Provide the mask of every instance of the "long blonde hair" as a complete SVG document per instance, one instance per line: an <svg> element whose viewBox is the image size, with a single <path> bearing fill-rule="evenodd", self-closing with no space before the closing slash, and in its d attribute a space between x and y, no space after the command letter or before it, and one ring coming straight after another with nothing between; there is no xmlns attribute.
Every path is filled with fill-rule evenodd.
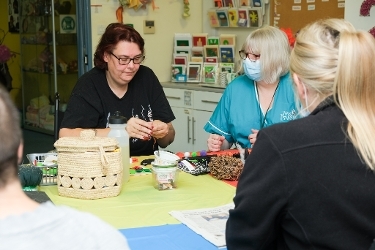
<svg viewBox="0 0 375 250"><path fill-rule="evenodd" d="M367 31L356 31L350 23L342 19L328 19L324 20L320 20L308 25L300 31L297 37L294 49L291 54L291 71L297 74L303 83L310 89L316 92L318 96L318 100L321 101L328 96L333 95L337 104L342 110L348 120L348 124L346 129L348 137L353 144L362 160L373 170L375 170L375 73L375 66L374 62L375 54L375 40Z"/></svg>

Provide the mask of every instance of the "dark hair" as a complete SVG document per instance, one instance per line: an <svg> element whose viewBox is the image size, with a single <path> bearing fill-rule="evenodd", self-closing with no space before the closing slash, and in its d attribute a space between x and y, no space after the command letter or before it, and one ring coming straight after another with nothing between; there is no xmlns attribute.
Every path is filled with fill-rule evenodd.
<svg viewBox="0 0 375 250"><path fill-rule="evenodd" d="M20 126L20 114L10 97L8 91L2 86L0 86L0 143L0 188L4 187L8 182L17 176L18 168L18 157L17 152L22 139L22 132Z"/></svg>
<svg viewBox="0 0 375 250"><path fill-rule="evenodd" d="M103 60L105 52L109 53L113 51L119 41L125 41L132 42L138 44L138 45L143 55L144 53L144 40L138 32L133 28L131 26L119 23L112 23L107 26L105 31L101 38L100 42L97 46L94 56L94 65L101 69L107 69L107 63Z"/></svg>

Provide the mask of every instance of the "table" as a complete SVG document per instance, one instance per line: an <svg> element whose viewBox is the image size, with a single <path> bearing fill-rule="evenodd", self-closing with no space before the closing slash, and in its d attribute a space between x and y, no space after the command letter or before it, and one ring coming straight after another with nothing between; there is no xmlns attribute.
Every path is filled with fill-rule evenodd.
<svg viewBox="0 0 375 250"><path fill-rule="evenodd" d="M153 187L151 175L131 176L129 182L125 183L119 196L95 200L81 200L72 198L62 197L58 195L57 186L41 186L40 190L46 192L55 205L65 205L94 214L118 229L128 238L129 244L132 249L148 249L139 245L147 238L149 240L154 239L161 244L164 236L171 234L181 232L182 235L189 232L193 232L168 213L173 210L186 210L219 206L232 202L235 192L235 187L224 182L215 179L209 175L194 176L180 171L176 189L159 191ZM185 238L186 242L192 243L191 237L197 237L202 239L202 244L205 242L212 246L212 249L217 249L216 247L197 234L193 233L189 238ZM143 156L138 158L138 162L132 164L138 166L140 161L148 157ZM192 249L210 249L200 244L197 248L189 248ZM175 246L169 249L189 249L181 244L181 248L175 248ZM156 240L155 232L160 234L161 240ZM151 245L149 249L158 249L155 245ZM137 244L135 238L140 240Z"/></svg>

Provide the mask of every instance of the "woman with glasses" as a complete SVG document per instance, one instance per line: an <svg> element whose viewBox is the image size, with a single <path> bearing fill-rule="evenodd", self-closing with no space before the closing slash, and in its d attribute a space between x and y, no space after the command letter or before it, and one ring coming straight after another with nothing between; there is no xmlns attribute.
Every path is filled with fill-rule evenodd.
<svg viewBox="0 0 375 250"><path fill-rule="evenodd" d="M145 58L144 40L137 31L130 26L118 23L109 24L97 46L94 58L95 67L80 77L71 94L59 133L59 137L72 136L78 136L83 129L94 129L97 136L107 136L110 130L108 126L108 118L118 110L122 115L128 118L126 129L130 138L130 152L131 156L151 155L160 147L166 147L174 141L175 131L171 122L175 117L167 100L162 87L157 77L151 69L141 64Z"/></svg>
<svg viewBox="0 0 375 250"><path fill-rule="evenodd" d="M289 73L289 65L290 49L288 40L286 34L282 31L269 25L252 32L247 38L239 54L241 58L244 74L234 79L226 88L221 99L208 122L203 129L210 134L207 142L209 151L217 151L230 148L234 142L238 147L250 148L255 141L258 131L263 128L276 123L285 122L295 119L297 114L295 100L292 83Z"/></svg>
<svg viewBox="0 0 375 250"><path fill-rule="evenodd" d="M375 39L368 31L356 31L350 23L342 19L317 20L299 31L291 57L291 72L296 88L296 93L301 101L303 108L311 112L310 116L283 124L278 124L260 131L255 145L246 161L244 170L240 177L234 202L235 208L230 211L226 229L226 241L228 250L257 249L364 249L375 249L375 173L375 98Z"/></svg>

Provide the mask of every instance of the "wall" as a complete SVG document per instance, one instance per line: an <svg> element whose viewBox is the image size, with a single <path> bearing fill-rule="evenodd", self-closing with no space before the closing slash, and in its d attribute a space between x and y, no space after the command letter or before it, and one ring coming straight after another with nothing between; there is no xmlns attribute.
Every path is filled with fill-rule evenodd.
<svg viewBox="0 0 375 250"><path fill-rule="evenodd" d="M375 26L375 7L372 7L370 11L370 16L360 16L360 9L362 2L366 2L363 0L346 0L345 3L345 20L349 21L358 29L360 29L368 31Z"/></svg>
<svg viewBox="0 0 375 250"><path fill-rule="evenodd" d="M20 110L22 106L21 76L20 71L21 68L20 57L18 54L15 58L11 59L8 63L10 73L13 79L12 84L14 89L10 93L15 103ZM16 33L8 33L5 38L3 44L7 46L10 50L16 52L20 53L20 35ZM8 1L0 0L0 28L7 32L8 30Z"/></svg>
<svg viewBox="0 0 375 250"><path fill-rule="evenodd" d="M185 19L182 17L183 11L183 0L155 0L155 4L159 9L153 10L151 5L148 5L146 10L140 9L136 11L133 9L124 9L123 16L124 23L132 23L137 31L138 30L145 40L146 59L143 65L150 66L158 77L160 82L169 82L171 77L170 72L172 59L173 43L174 33L202 33L202 0L190 0L190 17ZM117 22L115 12L119 5L119 0L91 0L92 37L92 44L93 54L100 38L103 30L110 22ZM155 34L143 34L143 24L144 20L155 20ZM97 4L102 7L93 7Z"/></svg>

